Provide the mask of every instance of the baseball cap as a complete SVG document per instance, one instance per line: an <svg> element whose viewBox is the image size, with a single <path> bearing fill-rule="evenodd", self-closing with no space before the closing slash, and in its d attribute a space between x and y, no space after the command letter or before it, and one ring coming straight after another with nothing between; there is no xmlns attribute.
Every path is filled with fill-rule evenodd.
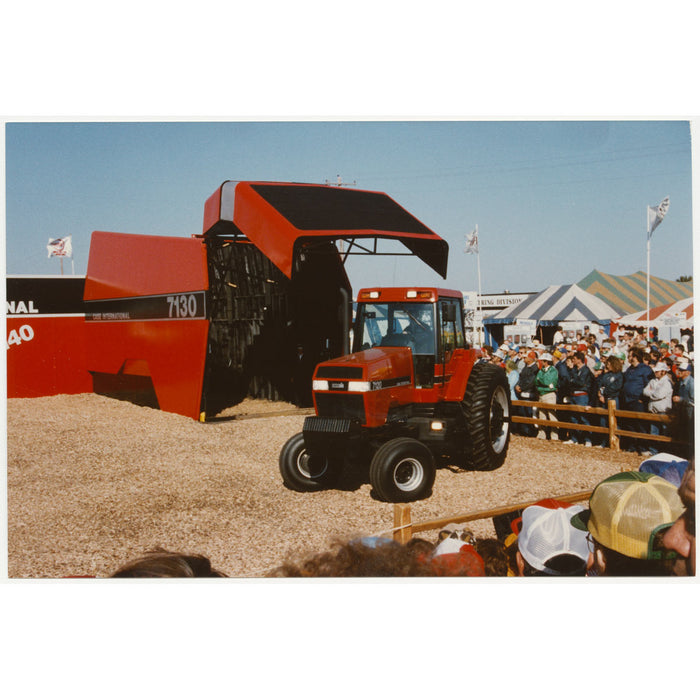
<svg viewBox="0 0 700 700"><path fill-rule="evenodd" d="M583 567L588 559L589 551L586 533L570 524L572 516L586 510L581 505L552 509L534 505L524 509L522 517L522 528L518 537L518 548L522 556L533 568L550 575L562 575L561 571L547 566L547 562L555 557L566 554L573 555L580 559Z"/></svg>
<svg viewBox="0 0 700 700"><path fill-rule="evenodd" d="M540 360L545 360L551 362L553 361L552 355L547 352L545 352L540 355Z"/></svg>
<svg viewBox="0 0 700 700"><path fill-rule="evenodd" d="M688 460L666 453L659 453L651 457L646 459L639 465L639 471L657 475L665 479L673 484L677 487L680 487L683 476L689 464Z"/></svg>
<svg viewBox="0 0 700 700"><path fill-rule="evenodd" d="M654 366L653 370L656 372L661 371L666 372L670 369L669 368L667 364L663 362L659 362Z"/></svg>
<svg viewBox="0 0 700 700"><path fill-rule="evenodd" d="M677 488L670 482L653 474L641 472L621 472L605 479L596 486L589 501L589 509L576 514L572 519L572 525L577 528L587 529L598 543L621 554L636 559L654 559L653 543L656 533L674 522L684 510Z"/></svg>
<svg viewBox="0 0 700 700"><path fill-rule="evenodd" d="M690 370L690 365L686 362L682 362L678 364L677 369L681 371L685 371Z"/></svg>

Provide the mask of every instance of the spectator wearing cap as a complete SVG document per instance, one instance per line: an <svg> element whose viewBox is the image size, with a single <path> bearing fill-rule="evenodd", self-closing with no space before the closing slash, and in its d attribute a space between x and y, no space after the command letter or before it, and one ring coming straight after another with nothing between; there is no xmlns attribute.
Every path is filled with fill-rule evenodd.
<svg viewBox="0 0 700 700"><path fill-rule="evenodd" d="M556 369L553 365L553 356L549 353L545 352L540 356L541 366L536 376L535 383L535 388L538 394L538 398L539 402L550 404L556 404L557 398L557 391L559 375ZM538 439L545 439L558 440L557 430L538 426L539 429L537 435ZM547 420L556 421L556 413L551 409L538 408L537 413L537 418L541 420Z"/></svg>
<svg viewBox="0 0 700 700"><path fill-rule="evenodd" d="M643 389L643 393L648 401L648 412L658 415L665 415L671 412L672 406L673 385L668 375L668 367L665 363L659 362L653 367L655 375ZM666 426L662 423L652 422L649 427L650 434L655 435L667 435ZM658 449L653 441L648 448L642 454L648 455L658 454Z"/></svg>
<svg viewBox="0 0 700 700"><path fill-rule="evenodd" d="M517 357L515 360L518 371L519 373L525 366L525 359L527 355L528 350L525 345L520 345L518 349Z"/></svg>
<svg viewBox="0 0 700 700"><path fill-rule="evenodd" d="M654 378L654 372L648 365L644 364L642 351L638 348L632 348L629 354L630 367L623 374L623 386L621 394L623 410L638 412L646 412L647 408L643 390L650 380ZM647 432L647 425L645 421L635 418L628 418L622 422L626 429L638 433ZM645 449L638 438L623 438L626 450L640 452Z"/></svg>
<svg viewBox="0 0 700 700"><path fill-rule="evenodd" d="M490 362L493 364L500 367L504 367L506 357L504 352L500 348L493 353Z"/></svg>
<svg viewBox="0 0 700 700"><path fill-rule="evenodd" d="M590 574L604 576L662 576L671 574L673 555L663 543L664 534L683 512L683 506L676 487L668 481L656 475L640 472L620 472L602 481L594 489L589 502L589 509L573 516L572 525L589 531L593 557Z"/></svg>
<svg viewBox="0 0 700 700"><path fill-rule="evenodd" d="M570 373L570 404L583 407L590 406L590 395L593 390L593 375L586 363L586 357L583 351L577 351L573 357L573 367ZM583 444L588 447L592 446L590 434L579 431L573 431L567 443L572 444ZM583 425L590 425L590 420L586 412L572 412L571 422Z"/></svg>
<svg viewBox="0 0 700 700"><path fill-rule="evenodd" d="M688 440L692 453L694 442L694 380L691 370L691 366L688 362L683 362L678 365L677 374L679 380L672 399L673 405L678 414L679 434L684 440Z"/></svg>
<svg viewBox="0 0 700 700"><path fill-rule="evenodd" d="M695 507L695 464L692 458L685 472L678 490L678 494L685 509L684 511L667 531L663 535L663 545L667 550L676 552L679 556L676 560L673 569L673 575L690 576L696 576Z"/></svg>
<svg viewBox="0 0 700 700"><path fill-rule="evenodd" d="M584 576L589 565L590 553L585 532L573 527L571 523L572 516L583 511L583 507L578 505L565 508L549 508L538 505L526 507L522 514L522 527L518 536L516 558L518 576Z"/></svg>
<svg viewBox="0 0 700 700"><path fill-rule="evenodd" d="M525 359L525 366L520 372L518 382L515 388L516 394L519 400L526 401L537 401L537 392L535 386L536 377L539 370L537 362L537 354L532 350L527 352ZM535 435L535 427L531 424L522 424L522 435L531 437ZM531 407L521 406L519 412L522 417L533 417L533 410Z"/></svg>

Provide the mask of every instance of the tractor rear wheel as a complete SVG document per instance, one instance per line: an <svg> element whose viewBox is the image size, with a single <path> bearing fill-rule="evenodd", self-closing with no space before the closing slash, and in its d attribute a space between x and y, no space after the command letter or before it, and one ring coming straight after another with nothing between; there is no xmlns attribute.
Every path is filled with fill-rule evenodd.
<svg viewBox="0 0 700 700"><path fill-rule="evenodd" d="M332 486L339 476L342 466L342 459L310 454L306 451L303 433L298 433L290 438L282 448L279 459L279 467L285 486L296 491L315 491Z"/></svg>
<svg viewBox="0 0 700 700"><path fill-rule="evenodd" d="M467 439L466 454L466 464L472 468L479 470L493 470L501 466L505 460L510 438L510 415L511 411L510 392L505 373L500 367L485 363L476 363L473 368L467 384L462 406L466 422Z"/></svg>
<svg viewBox="0 0 700 700"><path fill-rule="evenodd" d="M433 455L424 444L412 438L394 438L381 445L374 455L370 465L370 482L380 499L387 502L408 502L422 499L428 496L434 483L436 471Z"/></svg>

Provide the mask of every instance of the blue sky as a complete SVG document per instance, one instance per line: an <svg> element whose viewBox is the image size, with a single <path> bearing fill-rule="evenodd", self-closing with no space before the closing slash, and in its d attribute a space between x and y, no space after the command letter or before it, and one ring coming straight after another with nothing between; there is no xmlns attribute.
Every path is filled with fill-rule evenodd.
<svg viewBox="0 0 700 700"><path fill-rule="evenodd" d="M272 180L324 183L340 177L361 189L384 191L451 244L446 282L422 263L408 258L354 258L347 264L354 291L365 285L433 284L467 290L477 289L476 256L463 254L465 234L479 225L482 291L486 293L538 291L549 285L577 282L594 269L622 276L646 269L646 208L670 196L670 211L652 237L651 274L669 279L692 274L691 167L690 126L685 121L356 121L158 122L11 122L6 124L6 269L8 274L59 274L59 259L47 259L47 238L72 234L75 274L85 274L92 230L182 236L200 233L205 199L225 180Z"/></svg>

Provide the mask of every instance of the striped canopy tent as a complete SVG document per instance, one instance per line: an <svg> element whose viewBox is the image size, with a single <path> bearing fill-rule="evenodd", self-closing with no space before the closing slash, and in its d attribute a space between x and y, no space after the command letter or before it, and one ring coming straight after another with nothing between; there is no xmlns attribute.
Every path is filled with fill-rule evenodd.
<svg viewBox="0 0 700 700"><path fill-rule="evenodd" d="M619 326L657 326L664 321L673 321L677 319L678 325L684 328L690 328L694 327L694 301L693 297L689 297L670 304L666 304L652 308L649 312L649 321L647 318L647 310L641 311L623 316L614 322Z"/></svg>
<svg viewBox="0 0 700 700"><path fill-rule="evenodd" d="M556 326L564 322L598 323L609 333L611 321L619 316L618 312L599 298L583 290L576 284L568 285L553 285L517 304L512 305L483 320L488 340L496 340L501 343L502 331L497 330L497 326L515 324L520 319L536 320L538 326Z"/></svg>
<svg viewBox="0 0 700 700"><path fill-rule="evenodd" d="M625 276L618 276L594 270L578 282L578 286L600 298L618 311L618 315L634 313L640 311L646 311L647 306L646 291L647 273L641 271ZM688 298L693 295L693 282L682 282L667 280L658 277L650 276L650 306L655 307L668 304Z"/></svg>

